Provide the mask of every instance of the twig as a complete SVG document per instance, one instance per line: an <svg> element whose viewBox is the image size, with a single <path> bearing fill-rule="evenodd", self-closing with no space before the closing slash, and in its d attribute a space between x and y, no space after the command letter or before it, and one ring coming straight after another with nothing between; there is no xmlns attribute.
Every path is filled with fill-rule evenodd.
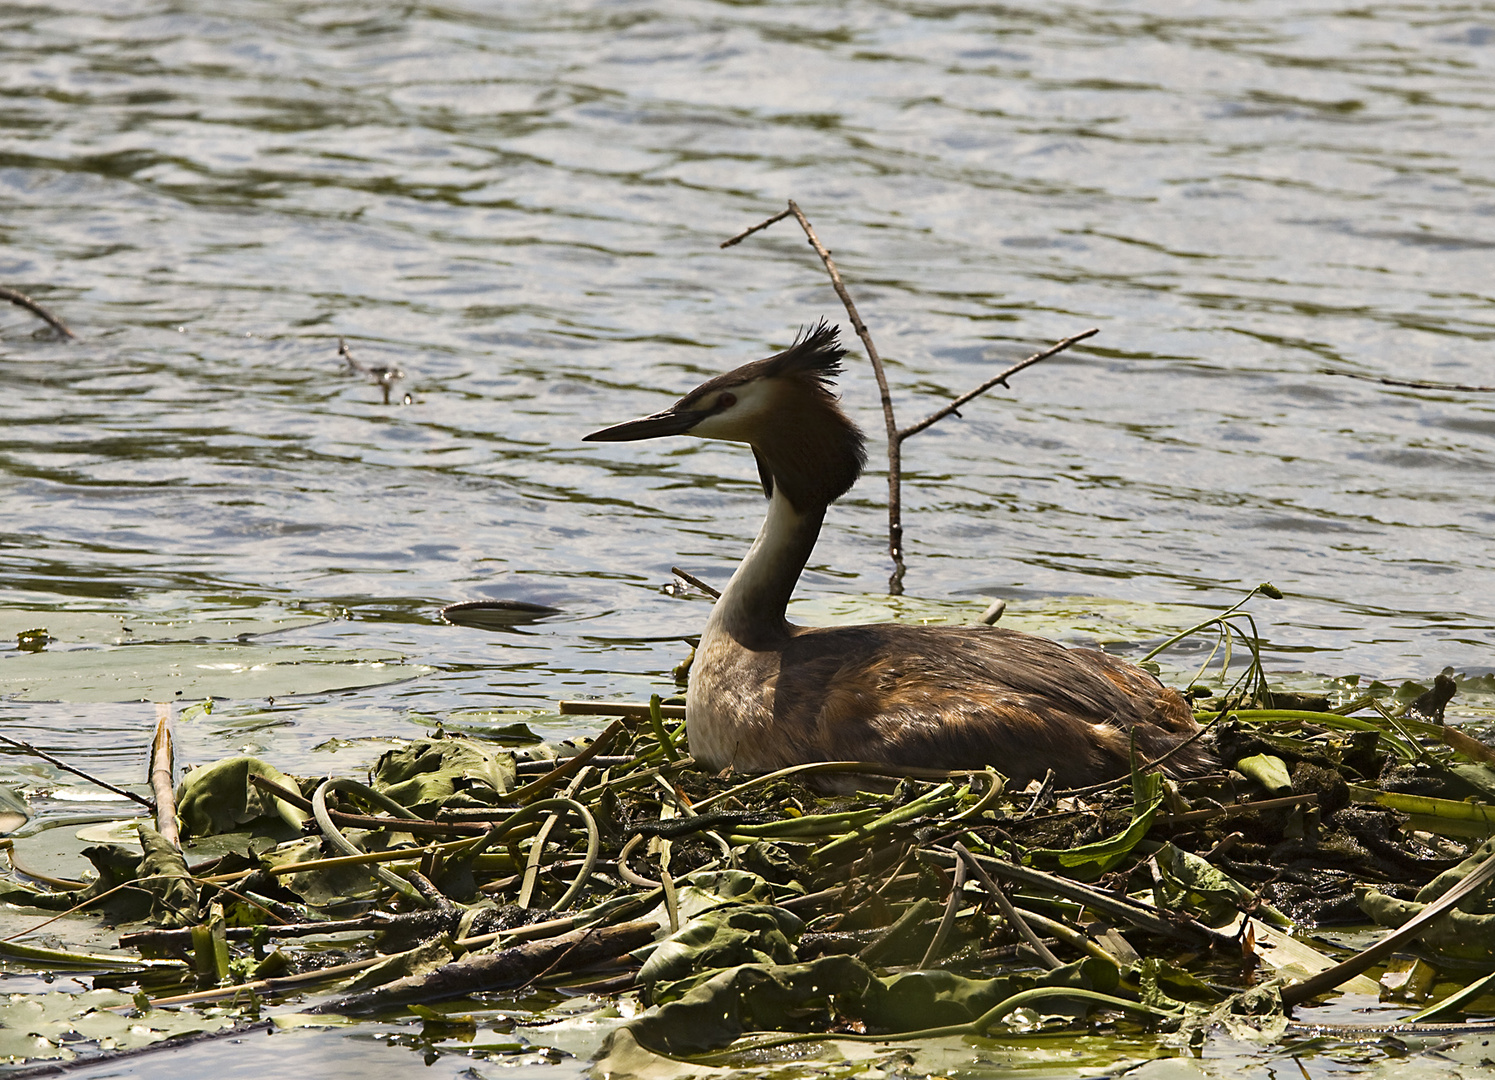
<svg viewBox="0 0 1495 1080"><path fill-rule="evenodd" d="M1219 936L1196 922L1182 924L1169 918L1156 907L1125 897L1121 897L1067 878L989 856L972 856L978 865L996 876L1030 887L1043 889L1068 899L1075 900L1098 911L1126 921L1142 930L1175 939L1182 939L1194 944L1208 943ZM960 855L952 850L947 853L938 849L926 849L926 858L936 865L951 865Z"/></svg>
<svg viewBox="0 0 1495 1080"><path fill-rule="evenodd" d="M347 963L312 970L294 975L267 978L235 985L150 1000L151 1007L171 1006L220 1000L258 992L274 992L328 979L334 979L366 969L387 960L386 956L377 955ZM182 932L190 935L190 929Z"/></svg>
<svg viewBox="0 0 1495 1080"><path fill-rule="evenodd" d="M644 703L613 701L564 700L558 701L558 712L563 715L589 715L622 717L638 720L648 720L650 716L650 706ZM662 716L668 719L683 719L685 715L685 706L664 704L660 706Z"/></svg>
<svg viewBox="0 0 1495 1080"><path fill-rule="evenodd" d="M477 993L525 986L540 972L553 970L562 959L570 960L569 971L612 959L652 941L660 925L651 919L608 926L580 929L539 941L515 945L496 952L474 952L428 973L396 980L374 990L324 1002L307 1011L314 1014L361 1015L470 996Z"/></svg>
<svg viewBox="0 0 1495 1080"><path fill-rule="evenodd" d="M268 924L257 924L250 926L229 926L225 928L226 938L231 941L252 941L262 933L273 937L301 937L353 933L366 934L398 929L401 921L428 920L430 916L424 911L395 915L320 922ZM118 942L120 948L151 949L186 949L191 947L193 927L178 928L155 928L121 935Z"/></svg>
<svg viewBox="0 0 1495 1080"><path fill-rule="evenodd" d="M1278 798L1242 803L1236 803L1177 814L1159 814L1154 819L1157 825L1181 825L1211 820L1217 817L1229 818L1251 813L1290 809L1302 806L1318 806L1319 795L1311 792Z"/></svg>
<svg viewBox="0 0 1495 1080"><path fill-rule="evenodd" d="M782 211L720 243L719 248L723 249L734 246L754 233L765 229L788 216L794 211L787 208Z"/></svg>
<svg viewBox="0 0 1495 1080"><path fill-rule="evenodd" d="M908 428L900 429L897 424L889 386L880 355L843 281L829 250L822 244L811 223L795 201L790 199L786 209L719 244L721 248L732 246L749 236L793 214L825 268L834 290L843 303L852 325L865 349L877 383L885 426L888 464L888 552L895 565L889 583L889 593L900 595L905 571L901 509L901 454L903 441L957 411L961 406L997 385L1007 386L1007 379L1023 369L1050 357L1099 332L1093 328L1067 338L1011 367Z"/></svg>
<svg viewBox="0 0 1495 1080"><path fill-rule="evenodd" d="M60 769L78 776L110 792L138 803L155 814L156 803L138 794L111 784L65 762L27 742L0 735L0 740L46 761Z"/></svg>
<svg viewBox="0 0 1495 1080"><path fill-rule="evenodd" d="M999 385L1009 389L1006 379L1027 368L1051 357L1079 342L1098 334L1100 328L1094 327L1063 339L1046 349L1036 353L1017 363L917 422L899 431L897 437L901 440L917 434L947 416L957 412L959 408L981 394Z"/></svg>
<svg viewBox="0 0 1495 1080"><path fill-rule="evenodd" d="M1006 920L1036 952L1044 964L1051 970L1059 968L1063 965L1048 948L972 854L963 844L957 842L952 846L960 857L957 861L958 866L969 865L975 872L983 886L996 902Z"/></svg>
<svg viewBox="0 0 1495 1080"><path fill-rule="evenodd" d="M66 338L75 339L76 335L61 319L30 297L16 290L0 286L0 298L26 309L48 323L53 329Z"/></svg>
<svg viewBox="0 0 1495 1080"><path fill-rule="evenodd" d="M890 585L890 592L900 593L904 567L901 516L901 443L888 384L879 353L846 288L829 250L822 244L809 221L792 198L787 207L801 226L810 244L820 258L857 334L864 346L878 386L887 437L889 501L889 553L895 564L894 578Z"/></svg>
<svg viewBox="0 0 1495 1080"><path fill-rule="evenodd" d="M171 845L179 849L180 845L172 776L173 768L173 753L171 731L171 715L172 707L170 703L157 703L156 724L149 778L155 797L156 830Z"/></svg>
<svg viewBox="0 0 1495 1080"><path fill-rule="evenodd" d="M1495 386L1469 385L1417 380L1404 380L1330 369L1320 369L1321 374L1344 377L1399 387L1466 392L1495 393Z"/></svg>
<svg viewBox="0 0 1495 1080"><path fill-rule="evenodd" d="M1198 740L1220 720L1232 710L1228 706L1221 709L1217 715L1202 725L1187 738L1181 741L1156 758L1142 762L1135 768L1138 773L1150 772ZM1130 781L1132 773L1128 772L1110 780L1080 788L1062 790L1057 794L1063 798L1072 798L1095 794Z"/></svg>
<svg viewBox="0 0 1495 1080"><path fill-rule="evenodd" d="M575 772L608 747L624 726L624 721L620 719L610 724L591 744L577 754L570 757L547 774L510 793L511 798L522 804L532 801L555 784Z"/></svg>
<svg viewBox="0 0 1495 1080"><path fill-rule="evenodd" d="M1019 822L1032 818L1042 803L1052 792L1055 779L1055 772L1050 768L1046 772L1040 784L1039 789L1035 794L1029 807L1013 820Z"/></svg>
<svg viewBox="0 0 1495 1080"><path fill-rule="evenodd" d="M715 599L720 599L721 592L697 577L678 567L672 567L671 572L691 586Z"/></svg>
<svg viewBox="0 0 1495 1080"><path fill-rule="evenodd" d="M938 958L954 925L962 901L967 871L967 863L963 860L957 862L950 891L945 910L935 934L919 964L919 970L927 970L932 962Z"/></svg>

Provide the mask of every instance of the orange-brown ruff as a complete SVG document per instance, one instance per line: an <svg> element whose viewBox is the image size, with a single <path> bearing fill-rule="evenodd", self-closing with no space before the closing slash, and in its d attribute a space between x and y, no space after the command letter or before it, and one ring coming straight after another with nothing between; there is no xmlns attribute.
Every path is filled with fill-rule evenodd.
<svg viewBox="0 0 1495 1080"><path fill-rule="evenodd" d="M1198 730L1183 696L1142 669L1095 650L1066 648L1043 638L989 626L916 626L885 624L819 628L795 627L784 618L789 597L814 547L826 508L854 484L865 462L863 434L841 410L831 389L843 355L835 328L822 323L785 351L705 382L666 411L589 434L588 441L626 441L681 433L748 443L753 449L770 508L758 538L712 610L694 660L687 697L687 725L691 753L708 767L763 771L816 760L857 760L941 768L970 768L990 764L1019 784L1053 769L1060 785L1078 786L1124 775L1134 746L1141 760L1157 758ZM1169 772L1186 773L1206 767L1209 756L1191 744L1168 760Z"/></svg>

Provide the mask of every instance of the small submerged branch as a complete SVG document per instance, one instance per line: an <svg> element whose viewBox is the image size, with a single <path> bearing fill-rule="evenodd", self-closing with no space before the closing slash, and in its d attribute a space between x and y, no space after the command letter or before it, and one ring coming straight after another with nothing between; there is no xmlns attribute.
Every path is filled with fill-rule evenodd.
<svg viewBox="0 0 1495 1080"><path fill-rule="evenodd" d="M73 766L29 743L0 734L0 741L15 747L29 754L44 760L62 770L77 776L107 791L133 801L155 814L156 808L155 802L138 794L116 786Z"/></svg>
<svg viewBox="0 0 1495 1080"><path fill-rule="evenodd" d="M722 592L694 575L689 573L678 567L671 567L672 573L689 585L709 596L714 600L720 598Z"/></svg>
<svg viewBox="0 0 1495 1080"><path fill-rule="evenodd" d="M1486 393L1495 393L1495 386L1470 385L1418 380L1406 380L1331 369L1320 369L1320 373L1326 375L1344 377L1398 387L1463 392Z"/></svg>
<svg viewBox="0 0 1495 1080"><path fill-rule="evenodd" d="M29 311L46 322L61 336L68 339L75 339L76 335L61 319L35 300L25 294L10 288L0 287L0 299L6 300Z"/></svg>
<svg viewBox="0 0 1495 1080"><path fill-rule="evenodd" d="M867 354L878 388L885 426L888 467L888 552L895 565L889 583L889 593L902 594L902 582L906 571L901 513L901 459L903 442L950 415L957 415L960 407L998 385L1009 388L1006 380L1026 368L1045 360L1098 333L1097 327L1066 338L1012 366L914 424L900 429L897 423L890 390L881 356L846 287L832 256L797 203L791 198L786 209L722 242L719 247L727 248L791 215L796 219L822 263Z"/></svg>
<svg viewBox="0 0 1495 1080"><path fill-rule="evenodd" d="M381 388L384 405L390 405L390 395L394 385L405 377L403 370L393 365L367 365L355 359L344 338L338 337L338 355L345 361L349 373L362 375L367 381ZM404 404L410 404L410 398L408 394L403 399Z"/></svg>

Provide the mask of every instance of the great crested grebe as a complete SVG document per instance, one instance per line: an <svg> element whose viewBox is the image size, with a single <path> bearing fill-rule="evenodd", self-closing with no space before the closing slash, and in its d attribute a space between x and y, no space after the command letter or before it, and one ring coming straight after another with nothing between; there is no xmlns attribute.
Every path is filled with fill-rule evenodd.
<svg viewBox="0 0 1495 1080"><path fill-rule="evenodd" d="M591 433L586 441L629 441L683 434L750 444L769 506L761 531L708 617L688 680L686 726L691 754L707 767L760 772L818 760L853 760L954 769L992 765L1019 785L1052 769L1059 785L1074 787L1125 775L1134 752L1142 762L1160 757L1199 730L1184 698L1146 671L1094 649L1068 648L1037 636L985 625L903 625L894 623L816 628L798 627L786 621L786 603L816 543L826 508L853 485L865 464L864 435L842 410L831 388L843 355L836 327L821 323L782 353L738 367L701 385L664 411ZM1204 769L1209 758L1196 744L1181 748L1164 766L1172 773Z"/></svg>

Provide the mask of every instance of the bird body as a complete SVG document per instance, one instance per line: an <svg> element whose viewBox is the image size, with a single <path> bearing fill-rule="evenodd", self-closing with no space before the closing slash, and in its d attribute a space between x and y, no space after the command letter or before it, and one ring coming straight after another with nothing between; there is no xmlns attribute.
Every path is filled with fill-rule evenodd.
<svg viewBox="0 0 1495 1080"><path fill-rule="evenodd" d="M1126 774L1134 751L1140 761L1158 758L1199 730L1184 698L1147 672L1098 650L1067 648L1043 638L992 626L913 626L895 623L813 628L794 626L785 617L788 599L816 544L826 508L855 482L865 460L862 434L840 409L829 387L842 355L835 328L821 324L786 351L712 379L663 412L590 434L590 441L627 441L678 433L745 442L753 448L769 507L757 539L711 611L693 662L687 695L686 724L691 754L708 767L761 772L818 760L851 760L952 769L992 766L1019 784L1053 770L1060 785L1077 786ZM1172 754L1169 771L1193 772L1209 759L1193 745Z"/></svg>

